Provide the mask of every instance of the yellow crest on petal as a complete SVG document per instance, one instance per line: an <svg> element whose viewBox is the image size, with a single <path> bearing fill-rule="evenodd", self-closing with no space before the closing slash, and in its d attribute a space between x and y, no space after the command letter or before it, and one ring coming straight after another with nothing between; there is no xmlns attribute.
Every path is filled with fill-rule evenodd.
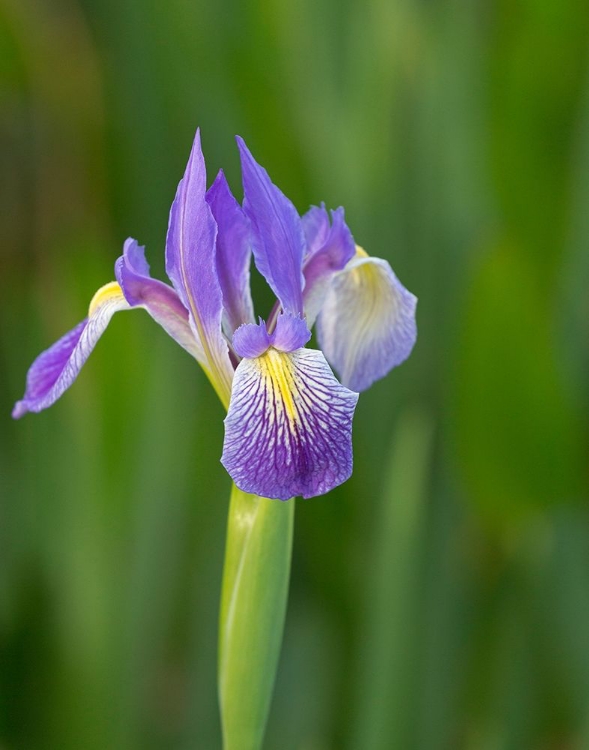
<svg viewBox="0 0 589 750"><path fill-rule="evenodd" d="M342 273L345 277L347 283L353 288L356 295L362 295L362 305L358 305L358 309L362 311L362 315L378 313L379 300L381 300L386 282L383 278L382 269L372 262L364 262L371 258L362 247L356 246L356 255L349 263Z"/></svg>
<svg viewBox="0 0 589 750"><path fill-rule="evenodd" d="M297 417L297 412L294 399L296 398L297 388L293 364L290 355L270 348L262 355L254 360L260 371L260 375L263 377L266 389L271 392L279 394L289 421L295 421Z"/></svg>
<svg viewBox="0 0 589 750"><path fill-rule="evenodd" d="M103 304L111 302L120 302L125 300L121 287L117 282L113 281L101 287L94 295L89 305L88 316L92 317Z"/></svg>

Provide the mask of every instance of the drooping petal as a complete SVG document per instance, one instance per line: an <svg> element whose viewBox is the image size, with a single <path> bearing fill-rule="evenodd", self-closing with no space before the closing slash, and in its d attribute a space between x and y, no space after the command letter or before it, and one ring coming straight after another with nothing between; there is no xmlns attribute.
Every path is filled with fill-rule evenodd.
<svg viewBox="0 0 589 750"><path fill-rule="evenodd" d="M253 308L250 289L251 238L249 222L241 207L232 194L223 172L221 170L205 196L218 227L216 254L217 273L222 293L224 313L223 320L225 332L229 338L240 325L254 322Z"/></svg>
<svg viewBox="0 0 589 750"><path fill-rule="evenodd" d="M278 188L271 181L266 170L256 162L242 139L237 137L241 160L244 192L244 209L251 223L254 255L257 268L266 279L279 300L284 311L293 315L301 315L303 311L302 298L303 279L302 274L302 263L305 246L305 241L300 218L294 206Z"/></svg>
<svg viewBox="0 0 589 750"><path fill-rule="evenodd" d="M332 218L331 226L326 209L323 207L314 214L313 224L319 224L319 213L323 213L323 219L312 240L311 250L306 258L303 268L305 283L303 300L305 313L308 325L312 326L324 301L326 292L334 273L342 270L355 254L355 244L351 233L345 222L343 207L331 212Z"/></svg>
<svg viewBox="0 0 589 750"><path fill-rule="evenodd" d="M356 391L362 391L402 362L409 356L417 336L415 313L417 299L399 281L386 260L368 257L359 247L356 258L351 261L344 270L334 276L317 321L318 341L327 359L337 371L343 384Z"/></svg>
<svg viewBox="0 0 589 750"><path fill-rule="evenodd" d="M166 245L166 270L183 304L188 310L202 345L207 363L203 366L223 401L228 400L233 372L226 341L222 332L223 299L216 268L216 224L205 198L206 188L206 169L200 143L200 135L197 131L184 177L180 182L171 210Z"/></svg>
<svg viewBox="0 0 589 750"><path fill-rule="evenodd" d="M74 381L115 312L130 308L117 282L111 282L97 291L90 305L88 317L61 338L48 349L38 356L31 366L27 374L26 389L23 399L16 403L12 413L13 418L19 418L28 412L38 412L52 405Z"/></svg>
<svg viewBox="0 0 589 750"><path fill-rule="evenodd" d="M352 470L352 447L351 440L352 418L359 395L341 385L335 378L321 351L300 349L288 354L272 348L256 359L243 359L236 370L228 415L225 420L225 438L222 462L236 484L241 490L262 496L284 500L300 495L306 498L322 494L348 479Z"/></svg>
<svg viewBox="0 0 589 750"><path fill-rule="evenodd" d="M168 334L202 364L206 363L203 349L199 339L189 322L189 314L174 289L160 281L150 277L148 264L145 258L144 247L138 245L137 241L130 238L125 242L123 254L115 263L115 275L126 299L131 307L139 306L144 308L156 322L160 324Z"/></svg>

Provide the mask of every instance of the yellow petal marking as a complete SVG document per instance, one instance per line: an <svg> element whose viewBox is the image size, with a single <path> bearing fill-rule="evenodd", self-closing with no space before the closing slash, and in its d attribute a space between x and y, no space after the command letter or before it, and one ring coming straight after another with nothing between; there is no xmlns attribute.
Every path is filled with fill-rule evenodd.
<svg viewBox="0 0 589 750"><path fill-rule="evenodd" d="M376 309L379 296L379 289L383 282L379 268L370 263L361 263L345 269L347 276L347 281L354 286L356 290L366 295L366 300L370 300L373 304L369 306ZM356 256L350 263L371 257L360 247L356 245Z"/></svg>
<svg viewBox="0 0 589 750"><path fill-rule="evenodd" d="M297 417L297 413L292 393L296 393L296 384L294 378L292 364L288 354L280 352L273 348L269 348L264 354L257 358L262 376L270 380L274 391L278 391L282 399L286 414L291 422L295 421Z"/></svg>
<svg viewBox="0 0 589 750"><path fill-rule="evenodd" d="M117 282L113 281L101 287L94 295L89 305L88 316L91 317L96 313L97 309L107 302L116 301L118 302L123 300L124 296L121 288Z"/></svg>

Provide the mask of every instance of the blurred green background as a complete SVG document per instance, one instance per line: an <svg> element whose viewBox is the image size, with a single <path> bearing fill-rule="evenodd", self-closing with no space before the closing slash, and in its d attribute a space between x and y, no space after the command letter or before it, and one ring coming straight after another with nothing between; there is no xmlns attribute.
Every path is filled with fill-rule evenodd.
<svg viewBox="0 0 589 750"><path fill-rule="evenodd" d="M0 0L0 494L0 749L5 750L153 750L221 747L216 694L216 632L229 481L220 464L223 413L197 365L143 313L117 316L72 390L50 411L13 423L8 416L33 358L83 317L94 290L113 277L112 266L129 234L145 244L155 274L162 274L167 213L199 124L211 179L221 165L240 195L238 161L233 135L238 132L301 212L312 202L344 207L355 238L372 254L388 258L402 280L418 297L419 340L411 359L361 397L355 424L355 476L325 498L298 502L291 595L282 657L267 736L266 750L575 750L589 747L589 518L586 450L589 409L589 14L584 2L549 0L267 0L263 2L167 0Z"/></svg>

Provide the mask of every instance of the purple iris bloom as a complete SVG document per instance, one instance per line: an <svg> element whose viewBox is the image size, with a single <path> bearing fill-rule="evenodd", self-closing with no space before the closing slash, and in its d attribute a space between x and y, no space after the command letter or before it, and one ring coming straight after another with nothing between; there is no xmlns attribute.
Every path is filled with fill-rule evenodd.
<svg viewBox="0 0 589 750"><path fill-rule="evenodd" d="M241 159L244 194L243 207L234 198L222 171L207 191L205 166L198 130L187 167L172 205L166 242L166 270L172 286L151 278L143 247L130 238L115 265L116 280L97 290L85 319L35 360L28 373L25 396L14 406L13 417L43 410L54 403L73 382L115 312L142 307L200 363L227 410L222 462L237 486L245 492L283 500L296 496L310 497L323 494L348 479L352 470L351 424L359 393L408 357L416 340L415 297L402 286L386 261L370 257L355 244L340 207L329 215L324 207L313 207L302 217L255 160L241 138L237 138ZM249 268L252 252L257 267L278 299L267 319L255 322L250 289ZM320 350L306 348L315 321ZM328 362L336 369L342 382L337 381Z"/></svg>

